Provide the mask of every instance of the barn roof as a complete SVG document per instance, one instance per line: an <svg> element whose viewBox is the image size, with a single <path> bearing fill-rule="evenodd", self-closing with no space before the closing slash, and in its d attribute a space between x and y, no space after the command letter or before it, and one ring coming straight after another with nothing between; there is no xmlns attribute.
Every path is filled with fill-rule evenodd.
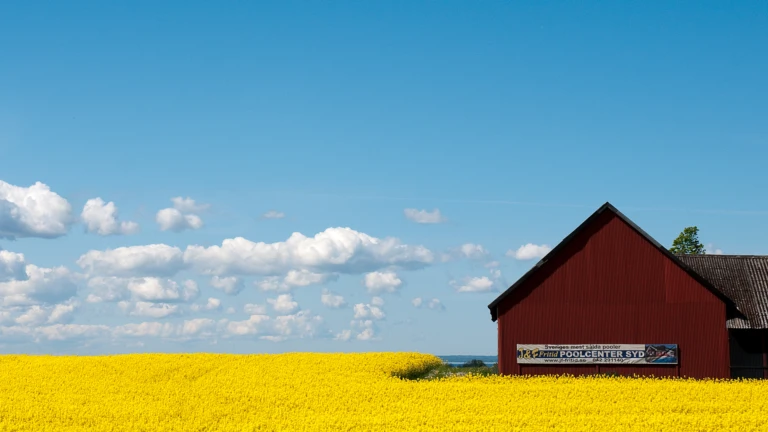
<svg viewBox="0 0 768 432"><path fill-rule="evenodd" d="M690 267L649 235L612 205L608 201L599 208L578 227L556 246L533 267L498 297L488 306L490 310L492 321L496 321L497 317L497 307L502 300L511 294L514 290L520 286L547 263L550 258L555 256L563 250L567 244L573 240L580 233L597 221L599 216L605 212L611 212L623 221L638 233L703 286L709 290L729 306L733 307L737 312L741 312L735 302L721 291L715 287L712 283Z"/></svg>
<svg viewBox="0 0 768 432"><path fill-rule="evenodd" d="M735 317L729 319L727 323L728 328L755 329L763 329L768 328L768 256L738 255L681 255L677 257L709 281L720 291L735 302L739 310L743 312L745 318Z"/></svg>

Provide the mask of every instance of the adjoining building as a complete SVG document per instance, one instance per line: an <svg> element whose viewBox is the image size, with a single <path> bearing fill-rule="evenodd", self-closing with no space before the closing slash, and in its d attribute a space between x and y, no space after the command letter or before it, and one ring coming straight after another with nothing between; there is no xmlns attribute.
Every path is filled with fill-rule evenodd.
<svg viewBox="0 0 768 432"><path fill-rule="evenodd" d="M612 373L626 375L678 376L698 378L768 378L768 256L700 255L674 255L607 202L602 206L515 283L489 305L492 321L498 321L498 365L501 374L574 374Z"/></svg>

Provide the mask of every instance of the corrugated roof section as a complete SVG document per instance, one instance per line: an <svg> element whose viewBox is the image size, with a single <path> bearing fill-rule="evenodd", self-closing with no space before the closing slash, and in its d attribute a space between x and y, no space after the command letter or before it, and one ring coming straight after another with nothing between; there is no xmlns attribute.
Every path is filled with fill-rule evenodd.
<svg viewBox="0 0 768 432"><path fill-rule="evenodd" d="M729 319L727 324L729 328L753 329L768 329L768 256L720 255L678 255L678 258L700 275L706 279L720 291L734 302L747 319L737 318Z"/></svg>

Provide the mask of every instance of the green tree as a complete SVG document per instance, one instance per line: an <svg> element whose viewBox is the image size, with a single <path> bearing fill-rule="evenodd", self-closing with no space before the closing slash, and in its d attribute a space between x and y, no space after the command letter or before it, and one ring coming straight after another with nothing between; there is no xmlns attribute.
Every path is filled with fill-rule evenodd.
<svg viewBox="0 0 768 432"><path fill-rule="evenodd" d="M705 254L705 249L703 244L698 240L698 228L694 226L692 227L686 227L681 233L673 242L670 251L675 254Z"/></svg>

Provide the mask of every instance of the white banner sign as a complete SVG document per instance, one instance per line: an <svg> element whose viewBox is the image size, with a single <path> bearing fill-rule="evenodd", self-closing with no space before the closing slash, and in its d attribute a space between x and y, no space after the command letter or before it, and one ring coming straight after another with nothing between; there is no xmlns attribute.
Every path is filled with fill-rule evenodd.
<svg viewBox="0 0 768 432"><path fill-rule="evenodd" d="M587 345L539 345L517 344L517 364L678 364L677 344L631 344L605 345L599 344Z"/></svg>

